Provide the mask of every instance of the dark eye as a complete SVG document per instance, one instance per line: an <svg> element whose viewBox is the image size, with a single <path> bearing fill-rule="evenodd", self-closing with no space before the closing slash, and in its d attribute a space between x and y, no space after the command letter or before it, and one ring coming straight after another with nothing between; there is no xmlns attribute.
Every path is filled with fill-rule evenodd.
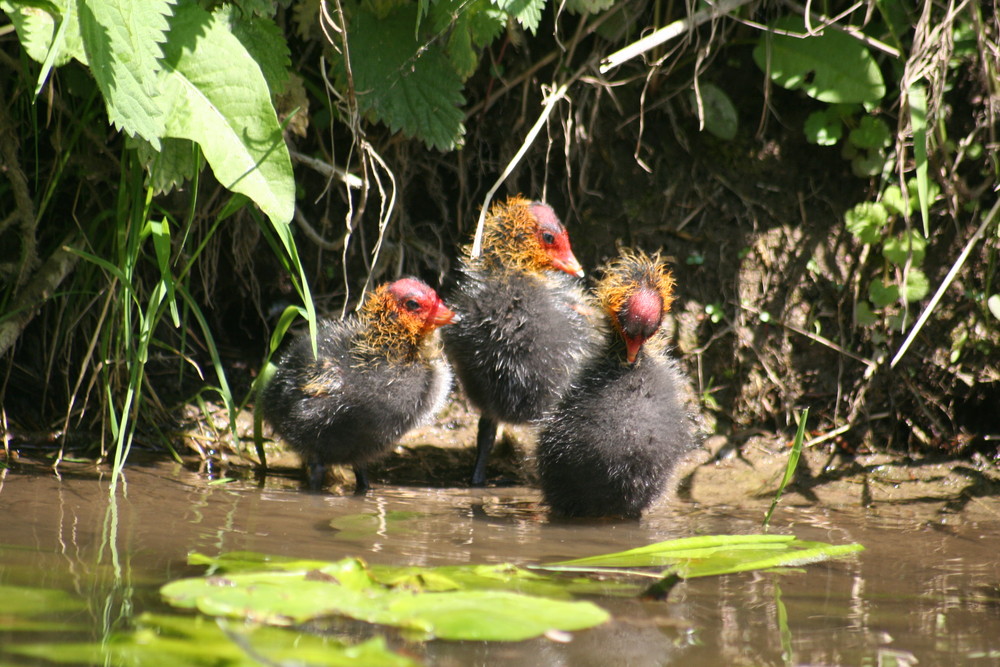
<svg viewBox="0 0 1000 667"><path fill-rule="evenodd" d="M416 300L411 298L406 300L404 304L407 310L412 311L416 311L420 309L420 303Z"/></svg>
<svg viewBox="0 0 1000 667"><path fill-rule="evenodd" d="M552 233L548 232L543 232L542 237L543 242L547 245L553 245L555 242L555 237Z"/></svg>

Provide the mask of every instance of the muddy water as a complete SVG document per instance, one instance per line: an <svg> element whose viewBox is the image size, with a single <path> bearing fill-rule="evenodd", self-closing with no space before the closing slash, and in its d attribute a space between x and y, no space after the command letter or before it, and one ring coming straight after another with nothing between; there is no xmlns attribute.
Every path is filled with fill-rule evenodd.
<svg viewBox="0 0 1000 667"><path fill-rule="evenodd" d="M156 590L167 580L204 572L186 565L186 554L247 550L318 559L360 556L372 562L425 565L510 562L528 564L614 551L666 539L702 534L758 532L766 503L754 500L737 507L678 501L663 504L639 522L550 523L534 489L435 489L379 485L365 498L303 493L291 478L271 476L261 486L250 480L221 481L172 463L129 467L116 505L107 503L109 476L87 467L65 466L59 479L46 469L23 464L0 473L0 585L63 589L84 602L86 611L48 617L73 623L77 630L66 638L99 640L113 630L129 628L130 618L144 610L165 611ZM507 644L433 642L405 647L409 653L432 665L1000 665L1000 521L905 507L818 507L789 500L773 518L771 531L834 543L861 542L867 550L847 560L813 565L800 572L743 574L689 581L674 588L667 603L599 599L615 616L608 625L575 634L566 644L545 639ZM38 641L38 636L5 614L0 599L0 664L26 664L3 649L14 641ZM370 525L353 526L340 520L357 514L373 514ZM414 513L415 519L396 525L389 518L396 512Z"/></svg>

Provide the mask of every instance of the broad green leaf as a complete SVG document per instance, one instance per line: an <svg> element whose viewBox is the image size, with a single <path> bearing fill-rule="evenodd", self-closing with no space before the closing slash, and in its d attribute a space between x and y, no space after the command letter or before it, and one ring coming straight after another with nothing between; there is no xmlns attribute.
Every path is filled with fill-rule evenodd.
<svg viewBox="0 0 1000 667"><path fill-rule="evenodd" d="M735 138L738 127L738 114L735 107L729 97L721 88L710 83L705 83L700 86L701 98L705 129L717 137L724 140L731 140ZM693 90L689 92L689 101L692 108L697 114L698 104L697 96Z"/></svg>
<svg viewBox="0 0 1000 667"><path fill-rule="evenodd" d="M180 5L170 24L170 41L164 45L165 57L161 84L165 100L171 104L166 117L165 136L190 139L198 144L218 179L225 187L249 196L276 225L290 222L294 208L295 189L290 159L270 97L268 88L260 69L220 16L212 16L195 4Z"/></svg>
<svg viewBox="0 0 1000 667"><path fill-rule="evenodd" d="M289 47L281 30L274 21L265 14L254 9L254 15L245 11L240 12L232 5L221 5L214 14L227 24L235 37L239 40L253 59L258 64L271 92L272 96L282 92L288 79L291 62ZM267 4L273 5L272 0L267 0Z"/></svg>
<svg viewBox="0 0 1000 667"><path fill-rule="evenodd" d="M173 0L79 0L80 28L91 71L104 97L109 120L115 126L131 136L139 135L158 150L165 125L164 109L168 102L162 101L158 76L162 55L161 44L166 41L166 33Z"/></svg>
<svg viewBox="0 0 1000 667"><path fill-rule="evenodd" d="M87 65L87 58L80 33L76 0L27 1L23 0L0 0L0 7L14 26L20 43L30 57L37 62L44 63L51 58L51 67L59 67L74 59ZM54 38L65 20L64 34L61 44L54 42Z"/></svg>
<svg viewBox="0 0 1000 667"><path fill-rule="evenodd" d="M432 637L461 640L517 641L541 635L551 630L578 630L605 622L609 615L592 603L557 600L498 590L459 590L439 592L418 592L405 587L390 587L376 582L363 573L360 579L348 580L352 576L359 575L358 560L348 559L314 570L300 571L250 572L204 578L184 579L167 584L160 590L166 599L177 606L195 607L204 614L249 619L276 625L287 625L333 615L339 615L367 622L415 630Z"/></svg>
<svg viewBox="0 0 1000 667"><path fill-rule="evenodd" d="M428 146L445 151L455 149L464 134L464 116L459 106L464 103L461 78L447 58L439 42L427 42L414 36L417 9L416 5L406 5L382 20L367 11L359 10L352 20L349 31L350 55L356 93L360 109L388 125L391 130L422 139ZM344 72L342 62L338 74L343 85Z"/></svg>
<svg viewBox="0 0 1000 667"><path fill-rule="evenodd" d="M777 84L789 89L801 89L809 96L827 103L843 103L854 102L877 103L885 95L885 84L877 64L864 44L852 37L828 27L821 34L805 37L768 33L763 33L753 52L753 58L762 71L769 72L771 77ZM804 21L800 16L783 16L769 24L772 29L790 32L800 36L806 33Z"/></svg>
<svg viewBox="0 0 1000 667"><path fill-rule="evenodd" d="M889 146L892 138L889 129L884 120L870 115L861 116L858 127L852 129L849 135L849 141L856 146L863 149L876 150Z"/></svg>
<svg viewBox="0 0 1000 667"><path fill-rule="evenodd" d="M60 589L35 588L0 584L0 597L3 601L3 614L16 615L34 615L47 613L85 610L87 605L85 601L75 597Z"/></svg>
<svg viewBox="0 0 1000 667"><path fill-rule="evenodd" d="M521 26L526 30L532 33L536 31L541 19L541 13L545 6L545 0L491 0L496 6L516 19Z"/></svg>
<svg viewBox="0 0 1000 667"><path fill-rule="evenodd" d="M911 268L906 272L902 289L902 294L906 301L911 302L919 301L927 295L930 286L929 281L926 275L923 271L917 268Z"/></svg>
<svg viewBox="0 0 1000 667"><path fill-rule="evenodd" d="M842 138L843 124L838 114L829 108L822 111L813 111L807 118L804 125L804 132L808 142L823 146L833 146Z"/></svg>
<svg viewBox="0 0 1000 667"><path fill-rule="evenodd" d="M170 665L251 667L262 664L260 658L267 660L264 664L375 667L410 667L416 664L411 659L391 652L381 637L352 645L336 637L311 635L285 629L242 623L221 625L216 620L200 616L175 616L145 613L138 617L135 631L115 633L106 642L84 643L48 642L39 644L5 645L4 649L18 655L59 663L88 664Z"/></svg>
<svg viewBox="0 0 1000 667"><path fill-rule="evenodd" d="M881 238L881 231L888 220L888 213L882 204L875 202L861 202L845 213L845 223L849 232L865 244L873 244Z"/></svg>
<svg viewBox="0 0 1000 667"><path fill-rule="evenodd" d="M869 287L869 298L873 305L878 308L882 308L899 300L899 287L894 284L890 284L886 285L881 279L874 279Z"/></svg>
<svg viewBox="0 0 1000 667"><path fill-rule="evenodd" d="M773 553L759 552L750 552L750 557L746 558L744 554L738 554L705 561L694 561L683 563L670 573L686 578L711 576L763 569L794 567L810 564L844 556L864 550L860 544L849 544L847 545L830 545Z"/></svg>
<svg viewBox="0 0 1000 667"><path fill-rule="evenodd" d="M548 564L544 567L557 566L643 567L667 565L682 559L701 558L709 556L722 550L784 550L797 539L793 536L787 535L712 535L670 540L623 551Z"/></svg>
<svg viewBox="0 0 1000 667"><path fill-rule="evenodd" d="M926 240L917 230L908 230L897 236L889 238L884 241L882 250L884 258L898 266L904 266L912 251L911 267L917 267L921 265L926 251Z"/></svg>
<svg viewBox="0 0 1000 667"><path fill-rule="evenodd" d="M338 531L338 537L345 539L356 539L379 534L391 534L395 535L409 533L418 529L415 521L426 517L425 513L402 511L391 511L383 513L374 512L339 516L330 521L330 526Z"/></svg>

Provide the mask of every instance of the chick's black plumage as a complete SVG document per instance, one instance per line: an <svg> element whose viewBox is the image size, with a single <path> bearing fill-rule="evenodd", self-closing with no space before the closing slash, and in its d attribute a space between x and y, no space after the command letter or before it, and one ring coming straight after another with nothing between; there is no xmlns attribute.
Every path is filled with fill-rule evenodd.
<svg viewBox="0 0 1000 667"><path fill-rule="evenodd" d="M487 462L500 422L521 424L539 419L553 404L568 383L590 343L586 297L573 277L583 273L570 248L567 233L549 206L516 196L492 207L486 220L482 256L464 258L455 290L448 297L461 319L442 332L446 352L469 399L480 412L477 439L477 457L471 484L485 484Z"/></svg>
<svg viewBox="0 0 1000 667"><path fill-rule="evenodd" d="M599 517L604 516L637 517L660 496L674 467L695 444L692 421L680 396L685 379L666 352L666 342L659 328L662 317L670 306L672 281L659 258L628 252L608 266L596 292L608 319L603 327L605 342L582 366L571 386L544 421L537 452L538 470L544 497L555 513L567 516Z"/></svg>
<svg viewBox="0 0 1000 667"><path fill-rule="evenodd" d="M311 488L321 488L328 464L352 464L356 477L356 492L363 493L368 487L366 464L385 455L405 433L435 413L442 406L451 385L451 374L433 329L452 321L454 315L431 288L416 279L404 279L380 287L371 295L360 313L343 321L321 321L317 336L317 354L314 358L309 336L300 336L284 354L262 396L264 417L306 464Z"/></svg>

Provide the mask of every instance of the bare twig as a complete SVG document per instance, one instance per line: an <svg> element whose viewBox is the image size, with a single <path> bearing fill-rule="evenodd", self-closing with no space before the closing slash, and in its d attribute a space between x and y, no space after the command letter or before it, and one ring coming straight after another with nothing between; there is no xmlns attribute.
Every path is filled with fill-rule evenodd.
<svg viewBox="0 0 1000 667"><path fill-rule="evenodd" d="M963 265L974 247L983 236L1000 209L1000 199L998 199L976 231L966 244L961 253L953 265L930 301L924 309L890 363L890 368L894 368L899 361L905 354L912 342L934 310L943 295Z"/></svg>
<svg viewBox="0 0 1000 667"><path fill-rule="evenodd" d="M361 178L350 173L345 169L336 165L328 163L291 150L290 154L293 159L313 169L323 175L329 178L336 178L342 181L350 188L357 189L363 186L364 182Z"/></svg>

